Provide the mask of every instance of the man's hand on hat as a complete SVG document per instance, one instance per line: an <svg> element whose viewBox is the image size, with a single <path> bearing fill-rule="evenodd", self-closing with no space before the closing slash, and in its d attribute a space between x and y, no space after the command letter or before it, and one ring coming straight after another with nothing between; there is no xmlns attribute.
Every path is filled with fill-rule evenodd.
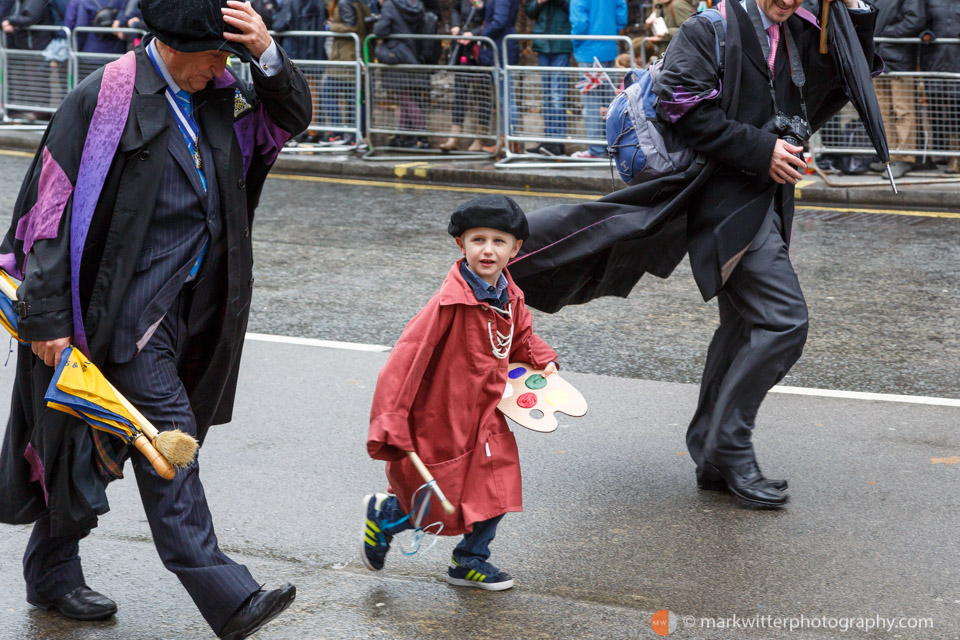
<svg viewBox="0 0 960 640"><path fill-rule="evenodd" d="M224 39L244 45L253 57L258 60L261 56L271 45L272 39L260 15L254 10L249 2L240 2L236 0L228 0L227 6L221 9L225 23L238 29L241 33L234 33L226 31L223 34Z"/></svg>

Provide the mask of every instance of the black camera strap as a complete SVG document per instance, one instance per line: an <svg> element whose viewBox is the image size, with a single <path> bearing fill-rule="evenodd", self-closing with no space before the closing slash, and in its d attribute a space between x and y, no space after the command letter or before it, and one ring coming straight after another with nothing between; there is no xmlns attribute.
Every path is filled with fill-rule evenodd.
<svg viewBox="0 0 960 640"><path fill-rule="evenodd" d="M746 11L757 36L765 63L764 67L767 74L768 84L775 112L780 112L776 97L773 72L766 63L770 56L770 45L760 12L755 0L746 0ZM800 60L800 56L791 54L799 51L796 45L791 32L785 22L778 25L783 35L783 42L790 67L792 83L799 89L803 119L809 123L804 94L805 76Z"/></svg>

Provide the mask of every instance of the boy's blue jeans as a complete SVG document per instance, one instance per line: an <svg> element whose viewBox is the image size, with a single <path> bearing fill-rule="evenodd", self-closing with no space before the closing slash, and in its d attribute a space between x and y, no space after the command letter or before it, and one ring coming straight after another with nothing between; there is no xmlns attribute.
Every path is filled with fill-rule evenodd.
<svg viewBox="0 0 960 640"><path fill-rule="evenodd" d="M473 568L479 562L485 562L491 555L489 545L494 539L497 527L504 515L500 515L485 521L475 523L471 533L465 534L463 538L453 551L453 557L462 566ZM406 512L401 508L398 499L394 496L389 496L382 505L379 514L379 520L381 525L392 522L397 522L406 516ZM403 531L415 528L411 521L407 519L402 523L393 527L381 529L385 536L393 536Z"/></svg>

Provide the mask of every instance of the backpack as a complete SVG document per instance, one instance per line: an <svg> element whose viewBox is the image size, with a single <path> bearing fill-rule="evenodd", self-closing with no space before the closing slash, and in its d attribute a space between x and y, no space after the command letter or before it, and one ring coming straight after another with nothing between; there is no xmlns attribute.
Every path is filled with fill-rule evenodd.
<svg viewBox="0 0 960 640"><path fill-rule="evenodd" d="M690 166L696 156L694 151L671 140L667 143L671 131L663 131L664 124L658 121L655 109L656 97L651 91L662 64L662 58L645 69L629 71L624 78L624 89L611 103L607 112L606 127L608 154L615 160L616 166L622 180L629 185L633 185L681 172ZM711 20L717 35L716 45L721 77L724 69L726 25L724 19L718 11L711 9L700 14Z"/></svg>
<svg viewBox="0 0 960 640"><path fill-rule="evenodd" d="M417 55L421 64L430 65L438 64L442 51L442 40L416 40ZM420 33L427 35L437 35L439 27L439 18L435 12L429 10L424 12L424 17Z"/></svg>

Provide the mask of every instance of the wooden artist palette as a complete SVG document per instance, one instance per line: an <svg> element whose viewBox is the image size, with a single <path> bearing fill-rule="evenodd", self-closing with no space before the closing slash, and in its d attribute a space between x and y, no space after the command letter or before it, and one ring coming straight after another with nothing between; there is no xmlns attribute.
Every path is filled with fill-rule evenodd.
<svg viewBox="0 0 960 640"><path fill-rule="evenodd" d="M544 377L541 370L536 369L528 363L517 362L509 364L507 384L498 408L503 414L521 426L539 432L548 433L557 429L558 422L554 413L558 412L575 417L583 416L587 410L586 401L580 393L557 373Z"/></svg>

